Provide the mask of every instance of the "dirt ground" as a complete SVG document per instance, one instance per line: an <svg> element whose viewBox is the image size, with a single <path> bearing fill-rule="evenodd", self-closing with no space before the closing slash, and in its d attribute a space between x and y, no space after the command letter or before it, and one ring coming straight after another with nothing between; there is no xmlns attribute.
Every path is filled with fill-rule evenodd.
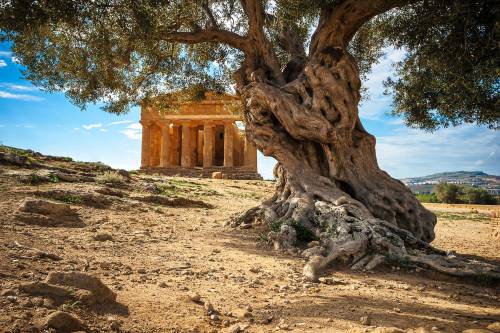
<svg viewBox="0 0 500 333"><path fill-rule="evenodd" d="M50 181L35 185L25 182L45 167L34 170L16 166L0 166L0 332L37 332L37 321L56 310L66 311L81 319L91 332L218 332L222 331L269 332L273 331L316 332L460 332L466 329L480 329L500 320L500 293L495 287L438 276L425 271L409 271L389 268L375 272L357 272L332 268L325 283L314 284L302 282L301 273L304 262L296 255L276 252L266 242L265 229L235 229L226 225L232 215L253 207L273 193L273 183L268 181L249 181L169 178L158 176L133 175L125 184L104 185L94 181ZM500 245L492 236L492 227L497 221L490 218L490 210L500 210L498 206L454 206L433 204L428 207L439 215L434 246L500 263ZM74 301L56 305L50 298L29 295L18 291L19 284L42 280L53 271L84 271L98 277L117 294L117 303L90 307ZM51 197L55 188L67 194L56 200L68 202L85 223L83 227L48 227L22 224L15 216L25 197ZM162 196L187 198L193 200L171 204L146 202L159 187ZM90 193L113 186L125 196L99 194L91 201L80 200L79 194ZM58 255L62 260L25 255L30 248ZM72 163L44 160L44 164L70 169ZM193 293L198 293L202 299L198 303L191 300ZM215 308L207 315L206 302ZM95 235L107 235L105 242ZM205 204L196 208L198 202Z"/></svg>

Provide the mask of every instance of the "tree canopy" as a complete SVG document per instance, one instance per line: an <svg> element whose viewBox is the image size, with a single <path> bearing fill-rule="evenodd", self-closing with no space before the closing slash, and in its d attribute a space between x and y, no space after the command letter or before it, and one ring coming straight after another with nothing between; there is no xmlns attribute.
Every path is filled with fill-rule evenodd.
<svg viewBox="0 0 500 333"><path fill-rule="evenodd" d="M219 91L230 90L234 82L234 75L245 61L269 56L271 66L277 72L276 85L284 84L295 77L293 73L299 71L315 51L315 46L334 24L325 19L334 8L353 6L361 1L323 0L240 0L137 0L101 0L89 1L67 0L1 0L0 5L0 39L12 41L13 50L25 68L25 76L35 84L51 91L64 91L75 104L84 107L87 103L106 102L106 111L119 113L152 97L188 88L188 98L198 95L200 90L207 89ZM494 0L449 0L401 1L377 0L368 5L377 9L366 13L369 17L354 23L345 34L345 46L356 59L362 77L368 73L372 65L377 62L386 46L404 49L405 57L396 65L396 76L386 81L387 92L395 97L393 114L403 117L407 125L430 129L463 123L484 124L496 129L499 124L498 100L499 88L499 8ZM262 42L254 36L265 37L269 50L256 56L254 46Z"/></svg>

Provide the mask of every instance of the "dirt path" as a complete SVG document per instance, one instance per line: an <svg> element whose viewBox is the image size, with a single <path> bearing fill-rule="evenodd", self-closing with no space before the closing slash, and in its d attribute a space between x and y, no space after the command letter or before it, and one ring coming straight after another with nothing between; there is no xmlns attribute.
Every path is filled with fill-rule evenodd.
<svg viewBox="0 0 500 333"><path fill-rule="evenodd" d="M331 272L325 283L316 284L304 283L301 278L303 260L291 254L277 253L265 242L265 231L252 229L240 230L225 226L231 215L252 207L271 194L273 186L272 182L244 181L134 177L126 189L127 199L117 198L108 208L93 208L80 203L71 204L87 226L83 228L43 227L22 225L13 215L24 198L56 189L88 193L104 187L95 183L47 183L37 186L23 184L19 179L33 171L3 166L0 176L0 286L3 291L16 289L20 283L43 280L50 271L85 271L97 276L117 294L117 305L91 308L78 304L55 304L48 299L16 293L16 299L0 297L0 329L9 332L32 330L36 320L57 309L75 314L95 332L118 330L124 332L224 332L236 324L247 332L269 332L277 330L300 332L415 332L433 332L459 332L468 328L483 328L500 319L500 301L498 289L433 277L425 272L390 270L373 273L356 273L344 270ZM454 249L461 253L484 256L491 260L500 261L500 251L490 236L491 220L440 219L438 223L436 245L446 249ZM211 208L170 207L142 202L131 198L149 195L143 191L153 184L166 185L166 190L180 196L211 204ZM15 243L56 254L64 260L34 259L23 256ZM109 241L95 241L97 234L111 236ZM189 298L192 293L198 293L202 301L194 302ZM212 316L207 315L207 301L213 306ZM384 329L380 327L396 327L402 330Z"/></svg>

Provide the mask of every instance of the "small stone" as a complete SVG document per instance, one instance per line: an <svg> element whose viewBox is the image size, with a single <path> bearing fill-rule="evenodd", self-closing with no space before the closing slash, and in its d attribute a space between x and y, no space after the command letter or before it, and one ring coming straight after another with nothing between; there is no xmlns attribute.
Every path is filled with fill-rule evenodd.
<svg viewBox="0 0 500 333"><path fill-rule="evenodd" d="M6 289L1 292L1 296L6 296L4 297L10 296L14 296L16 295L16 291L13 289Z"/></svg>
<svg viewBox="0 0 500 333"><path fill-rule="evenodd" d="M370 316L364 316L360 317L360 323L363 325L367 326L371 325L371 320Z"/></svg>
<svg viewBox="0 0 500 333"><path fill-rule="evenodd" d="M312 241L307 244L307 248L312 248L320 245L320 242L316 240Z"/></svg>
<svg viewBox="0 0 500 333"><path fill-rule="evenodd" d="M158 282L158 287L162 288L166 288L167 286L168 285L164 282L160 282L159 284Z"/></svg>
<svg viewBox="0 0 500 333"><path fill-rule="evenodd" d="M233 313L236 317L242 319L247 318L251 318L253 316L251 312L250 312L245 309L238 309L233 312Z"/></svg>
<svg viewBox="0 0 500 333"><path fill-rule="evenodd" d="M72 332L81 331L85 329L83 323L77 318L70 314L66 312L60 311L56 311L48 316L44 321L46 326L50 328L56 329L57 331L68 332Z"/></svg>
<svg viewBox="0 0 500 333"><path fill-rule="evenodd" d="M208 314L209 312L209 314L215 312L215 310L213 306L209 301L205 301L204 303L204 307Z"/></svg>
<svg viewBox="0 0 500 333"><path fill-rule="evenodd" d="M17 303L17 296L14 296L10 295L6 297L9 302L13 303Z"/></svg>
<svg viewBox="0 0 500 333"><path fill-rule="evenodd" d="M487 326L487 329L496 333L500 333L500 322L495 322Z"/></svg>
<svg viewBox="0 0 500 333"><path fill-rule="evenodd" d="M246 307L246 311L251 312L253 312L253 309L251 305L249 305Z"/></svg>
<svg viewBox="0 0 500 333"><path fill-rule="evenodd" d="M399 308L394 308L393 310L398 313L402 312L401 311L401 309Z"/></svg>
<svg viewBox="0 0 500 333"><path fill-rule="evenodd" d="M146 270L143 268L141 268L136 271L140 274L146 274Z"/></svg>
<svg viewBox="0 0 500 333"><path fill-rule="evenodd" d="M258 267L252 267L248 270L253 273L258 273L260 272L260 268Z"/></svg>
<svg viewBox="0 0 500 333"><path fill-rule="evenodd" d="M218 315L216 314L212 314L210 317L211 320L214 321L218 321L220 320Z"/></svg>
<svg viewBox="0 0 500 333"><path fill-rule="evenodd" d="M237 333L241 332L241 330L239 324L236 324L232 325L232 326L228 328L227 332L230 333Z"/></svg>
<svg viewBox="0 0 500 333"><path fill-rule="evenodd" d="M223 177L222 172L213 172L212 175L212 179L222 179Z"/></svg>
<svg viewBox="0 0 500 333"><path fill-rule="evenodd" d="M188 297L191 301L195 302L199 302L201 298L199 294L195 292L190 292L188 293Z"/></svg>
<svg viewBox="0 0 500 333"><path fill-rule="evenodd" d="M94 235L92 236L93 240L98 241L104 242L105 241L112 241L113 239L113 238L109 233L101 232Z"/></svg>

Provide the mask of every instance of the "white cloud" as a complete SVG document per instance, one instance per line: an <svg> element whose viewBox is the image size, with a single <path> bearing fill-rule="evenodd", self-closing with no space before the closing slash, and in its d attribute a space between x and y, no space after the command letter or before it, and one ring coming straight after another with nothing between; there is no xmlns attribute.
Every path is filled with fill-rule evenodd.
<svg viewBox="0 0 500 333"><path fill-rule="evenodd" d="M391 135L377 137L377 145L376 145L378 160L382 169L389 171L391 175L400 178L411 176L421 176L437 172L465 170L470 171L476 171L479 165L484 172L499 174L498 166L500 162L498 158L488 158L492 150L500 146L500 136L498 132L469 125L463 125L453 128L441 129L433 133L403 127L393 131ZM484 163L477 164L478 160Z"/></svg>
<svg viewBox="0 0 500 333"><path fill-rule="evenodd" d="M14 84L6 84L4 85L10 89L10 90L23 91L37 91L38 89L38 88L34 86L30 86Z"/></svg>
<svg viewBox="0 0 500 333"><path fill-rule="evenodd" d="M113 126L123 124L133 123L135 121L131 120L121 120L123 121L118 121L112 122L106 125L109 126Z"/></svg>
<svg viewBox="0 0 500 333"><path fill-rule="evenodd" d="M3 60L0 59L0 68L8 66L7 65L7 63Z"/></svg>
<svg viewBox="0 0 500 333"><path fill-rule="evenodd" d="M397 62L403 59L406 51L389 47L384 50L385 54L378 63L374 65L371 72L368 76L366 81L362 83L368 90L369 100L363 102L360 107L360 117L367 119L376 120L382 118L386 112L390 109L392 102L392 97L384 94L385 89L383 85L383 81L394 73L393 65Z"/></svg>
<svg viewBox="0 0 500 333"><path fill-rule="evenodd" d="M0 57L11 57L12 53L13 52L7 51L0 51Z"/></svg>
<svg viewBox="0 0 500 333"><path fill-rule="evenodd" d="M103 128L100 128L99 131L103 132L107 132L107 129Z"/></svg>
<svg viewBox="0 0 500 333"><path fill-rule="evenodd" d="M90 130L94 128L99 128L103 126L101 123L98 123L96 124L82 125L83 128L87 130Z"/></svg>
<svg viewBox="0 0 500 333"><path fill-rule="evenodd" d="M476 166L479 166L484 165L485 161L484 163L484 160L477 160L475 163Z"/></svg>
<svg viewBox="0 0 500 333"><path fill-rule="evenodd" d="M13 99L27 101L39 101L43 100L43 98L36 96L25 94L17 94L4 91L0 91L0 98L9 99Z"/></svg>
<svg viewBox="0 0 500 333"><path fill-rule="evenodd" d="M139 123L134 123L126 127L129 129L140 130L142 129L142 125Z"/></svg>
<svg viewBox="0 0 500 333"><path fill-rule="evenodd" d="M138 130L130 129L126 129L128 130L124 130L120 132L129 138L129 139L136 140L140 140L141 138L141 132Z"/></svg>
<svg viewBox="0 0 500 333"><path fill-rule="evenodd" d="M141 139L142 125L139 123L133 123L129 125L128 125L126 130L121 131L121 133L128 137L130 139L135 140L139 140Z"/></svg>

